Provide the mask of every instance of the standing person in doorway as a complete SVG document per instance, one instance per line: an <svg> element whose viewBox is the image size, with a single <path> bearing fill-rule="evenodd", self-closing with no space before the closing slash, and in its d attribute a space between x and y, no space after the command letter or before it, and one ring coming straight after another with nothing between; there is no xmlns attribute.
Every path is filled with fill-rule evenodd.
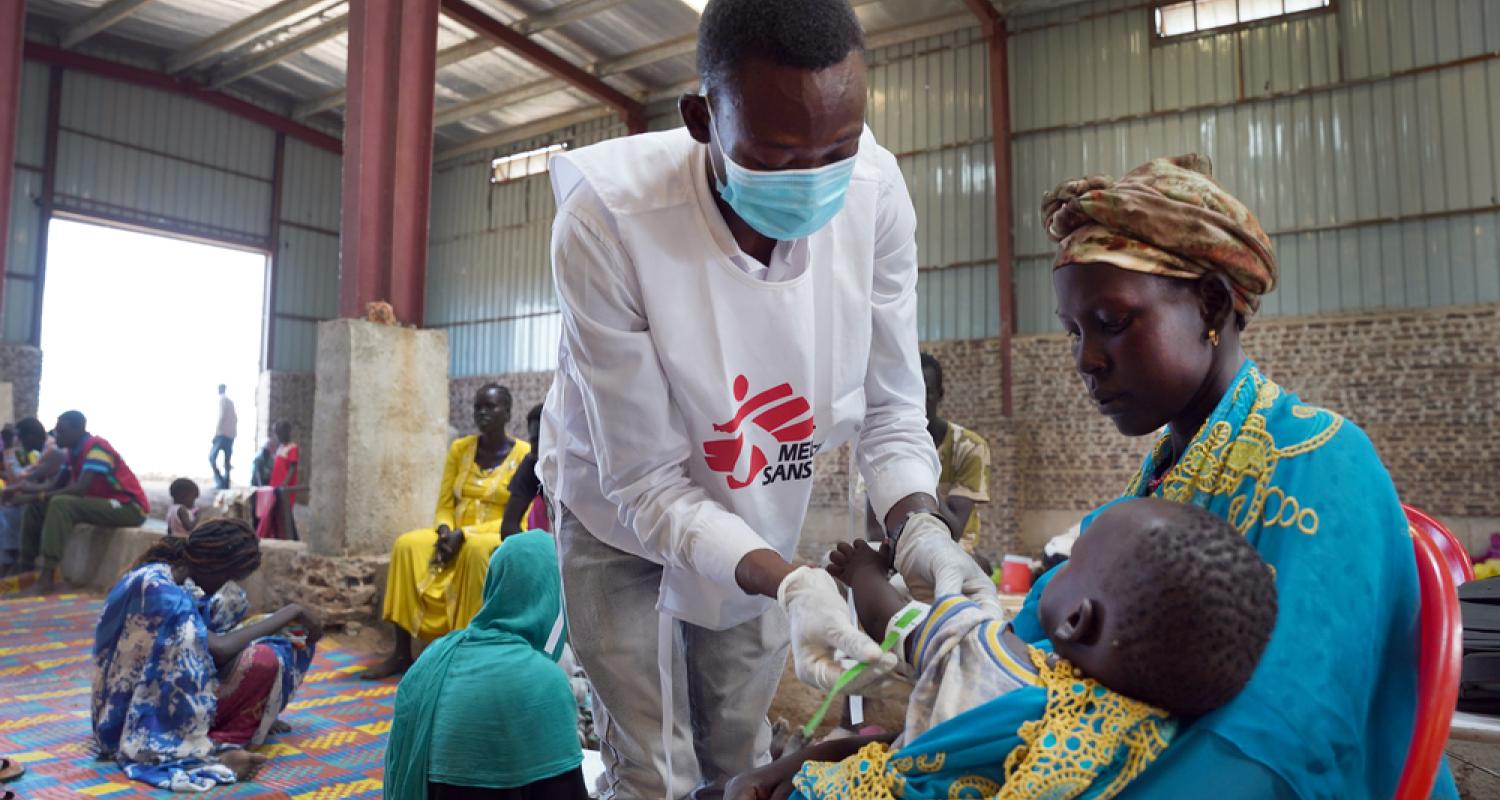
<svg viewBox="0 0 1500 800"><path fill-rule="evenodd" d="M823 569L792 564L812 491L815 454L860 435L856 455L878 513L899 545L933 530L952 545L937 499L938 465L924 414L915 322L917 269L915 213L896 160L865 128L866 69L861 28L847 0L710 0L703 13L696 50L702 90L679 101L686 128L603 142L553 159L551 174L559 211L553 228L552 259L563 319L558 371L545 405L540 470L547 495L558 502L557 529L568 620L576 652L593 685L607 771L605 798L718 797L730 777L767 757L771 730L765 718L790 646L801 680L826 689L844 672L836 651L870 665L852 692L888 673L896 659L853 625L837 582ZM948 588L993 596L993 585L956 546Z"/></svg>
<svg viewBox="0 0 1500 800"><path fill-rule="evenodd" d="M222 490L230 488L231 461L234 441L237 435L237 417L233 401L227 397L225 384L219 384L218 389L219 400L218 407L218 420L210 454L210 463L213 470L217 488ZM218 456L222 451L224 464L222 474L218 465Z"/></svg>

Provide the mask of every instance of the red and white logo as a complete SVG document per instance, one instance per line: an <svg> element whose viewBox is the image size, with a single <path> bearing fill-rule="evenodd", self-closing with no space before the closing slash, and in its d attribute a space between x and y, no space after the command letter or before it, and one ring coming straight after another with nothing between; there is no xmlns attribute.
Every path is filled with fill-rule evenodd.
<svg viewBox="0 0 1500 800"><path fill-rule="evenodd" d="M705 460L710 470L725 474L728 487L737 490L749 486L759 478L763 486L784 480L804 480L812 477L812 459L819 447L811 441L815 426L809 402L795 393L787 382L761 392L746 400L750 384L744 375L735 378L733 389L734 398L740 405L736 414L730 421L712 426L717 433L729 434L732 438L714 439L703 442ZM747 458L746 428L778 457L774 466L759 442L749 442Z"/></svg>

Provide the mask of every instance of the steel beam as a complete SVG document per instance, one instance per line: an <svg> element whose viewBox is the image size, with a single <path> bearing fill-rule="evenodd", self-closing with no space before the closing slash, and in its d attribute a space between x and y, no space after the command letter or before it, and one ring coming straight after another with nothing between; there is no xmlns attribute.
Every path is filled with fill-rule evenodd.
<svg viewBox="0 0 1500 800"><path fill-rule="evenodd" d="M120 81L186 96L276 131L280 131L316 147L337 154L342 152L342 146L338 138L301 124L263 107L210 88L191 80L33 42L26 42L24 48L26 58Z"/></svg>
<svg viewBox="0 0 1500 800"><path fill-rule="evenodd" d="M423 312L432 151L431 145L438 0L352 0L350 6L349 85L342 192L340 316L361 318L369 301L389 301L401 321L421 325Z"/></svg>
<svg viewBox="0 0 1500 800"><path fill-rule="evenodd" d="M542 32L597 14L621 4L628 0L573 0L563 5L519 21L513 28L528 34ZM440 70L496 47L496 43L485 37L477 37L439 51L436 58L436 69ZM342 89L296 105L291 113L294 119L304 119L315 114L341 107L345 104L346 92Z"/></svg>
<svg viewBox="0 0 1500 800"><path fill-rule="evenodd" d="M420 327L424 322L434 128L435 60L440 0L401 0L403 9L400 45L400 66L395 86L389 88L399 95L396 122L396 163L392 257L391 301L398 319Z"/></svg>
<svg viewBox="0 0 1500 800"><path fill-rule="evenodd" d="M614 74L626 71L681 55L691 54L696 51L696 33L674 39L629 53L620 57L599 61L591 68L596 75Z"/></svg>
<svg viewBox="0 0 1500 800"><path fill-rule="evenodd" d="M595 105L541 119L534 122L501 130L471 141L462 143L438 152L435 159L439 161L491 149L538 136L571 126L614 115L612 109L601 105Z"/></svg>
<svg viewBox="0 0 1500 800"><path fill-rule="evenodd" d="M17 124L20 112L22 61L24 34L25 2L0 3L0 276L10 267L7 263L13 180L17 138ZM0 281L0 298L3 298L3 281Z"/></svg>
<svg viewBox="0 0 1500 800"><path fill-rule="evenodd" d="M284 188L285 150L286 135L279 132L275 135L273 146L273 169L271 185L271 199L268 230L269 252L265 294L263 325L263 351L261 361L261 371L269 371L275 369L274 358L277 299L279 280L282 262L280 229L281 225L282 195Z"/></svg>
<svg viewBox="0 0 1500 800"><path fill-rule="evenodd" d="M964 0L982 27L987 46L994 176L996 241L1000 322L1000 358L1002 397L1002 413L1006 418L1012 415L1013 388L1012 369L1012 339L1015 334L1016 305L1013 272L1013 247L1011 140L1008 70L1008 32L1005 20L988 0Z"/></svg>
<svg viewBox="0 0 1500 800"><path fill-rule="evenodd" d="M39 200L40 222L36 243L35 277L33 281L33 307L28 341L33 346L40 347L46 275L46 265L49 245L50 223L54 213L63 72L63 67L52 66L49 71L48 93L44 139L44 157L41 193Z"/></svg>
<svg viewBox="0 0 1500 800"><path fill-rule="evenodd" d="M60 36L61 47L71 48L123 20L137 11L151 0L110 0L79 21L67 27Z"/></svg>
<svg viewBox="0 0 1500 800"><path fill-rule="evenodd" d="M305 31L239 61L225 66L222 70L216 71L210 84L211 88L218 89L231 83L254 74L292 56L345 33L349 26L348 14L329 19Z"/></svg>
<svg viewBox="0 0 1500 800"><path fill-rule="evenodd" d="M390 299L389 268L394 207L389 198L394 193L395 127L401 14L399 0L351 0L347 75L349 99L345 120L345 154L343 160L341 206L340 317L361 318L368 302Z"/></svg>
<svg viewBox="0 0 1500 800"><path fill-rule="evenodd" d="M318 4L321 0L282 0L282 1L227 27L168 57L166 64L167 73L176 74L212 57L229 51L245 43L289 18Z"/></svg>
<svg viewBox="0 0 1500 800"><path fill-rule="evenodd" d="M529 35L548 30L598 14L623 4L626 0L570 0L550 9L518 21L514 27L516 31L525 35Z"/></svg>
<svg viewBox="0 0 1500 800"><path fill-rule="evenodd" d="M433 127L439 127L503 108L509 105L522 102L566 89L570 85L558 78L547 78L518 86L490 95L450 106L437 113L433 121Z"/></svg>
<svg viewBox="0 0 1500 800"><path fill-rule="evenodd" d="M645 109L643 104L604 82L603 80L495 19L464 0L441 0L444 13L482 35L522 57L554 76L563 80L589 94L612 108L624 118L631 133L645 130Z"/></svg>

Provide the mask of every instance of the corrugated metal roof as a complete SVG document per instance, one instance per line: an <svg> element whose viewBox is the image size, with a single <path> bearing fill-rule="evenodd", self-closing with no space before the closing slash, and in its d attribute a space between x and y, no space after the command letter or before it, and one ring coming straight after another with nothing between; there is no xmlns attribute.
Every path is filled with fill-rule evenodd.
<svg viewBox="0 0 1500 800"><path fill-rule="evenodd" d="M165 68L172 58L243 20L289 3L297 10L254 36L187 67L183 73L209 83L232 78L227 86L300 112L314 126L335 129L343 123L340 93L344 87L348 38L340 25L348 9L345 0L152 0L101 33L76 45L80 50L116 54L123 42L144 53L144 61ZM642 100L691 82L695 76L691 44L699 15L680 0L470 0L476 7L512 26L545 28L527 31L537 42L601 76L613 86ZM598 102L577 89L540 84L551 76L508 50L476 48L438 70L435 105L440 116L434 143L440 151L495 133L594 105ZM896 32L926 21L966 13L958 0L852 0L867 32ZM31 30L49 32L56 37L103 6L106 0L30 0ZM474 40L477 34L444 16L439 20L439 52ZM579 6L599 11L549 27L538 22ZM504 91L526 89L524 100L496 96ZM285 56L267 66L256 62L280 51ZM235 77L252 65L261 67L252 73Z"/></svg>

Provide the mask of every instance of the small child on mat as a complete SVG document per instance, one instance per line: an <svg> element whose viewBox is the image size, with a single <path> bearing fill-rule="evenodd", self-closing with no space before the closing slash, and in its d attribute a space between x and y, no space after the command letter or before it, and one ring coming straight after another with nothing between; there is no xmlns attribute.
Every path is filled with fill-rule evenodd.
<svg viewBox="0 0 1500 800"><path fill-rule="evenodd" d="M1179 720L1191 720L1229 703L1250 680L1277 618L1273 576L1251 545L1222 519L1196 507L1154 498L1120 502L1102 512L1040 597L1039 616L1053 653L1026 645L996 613L956 595L937 598L932 606L909 601L888 582L887 560L863 542L839 544L828 570L851 587L860 624L879 641L891 630L901 634L896 651L916 676L903 731L896 739L841 740L814 746L737 779L731 799L767 800L789 780L796 789L789 797L819 800L848 797L945 797L958 790L979 790L978 797L1112 798L1166 748Z"/></svg>

